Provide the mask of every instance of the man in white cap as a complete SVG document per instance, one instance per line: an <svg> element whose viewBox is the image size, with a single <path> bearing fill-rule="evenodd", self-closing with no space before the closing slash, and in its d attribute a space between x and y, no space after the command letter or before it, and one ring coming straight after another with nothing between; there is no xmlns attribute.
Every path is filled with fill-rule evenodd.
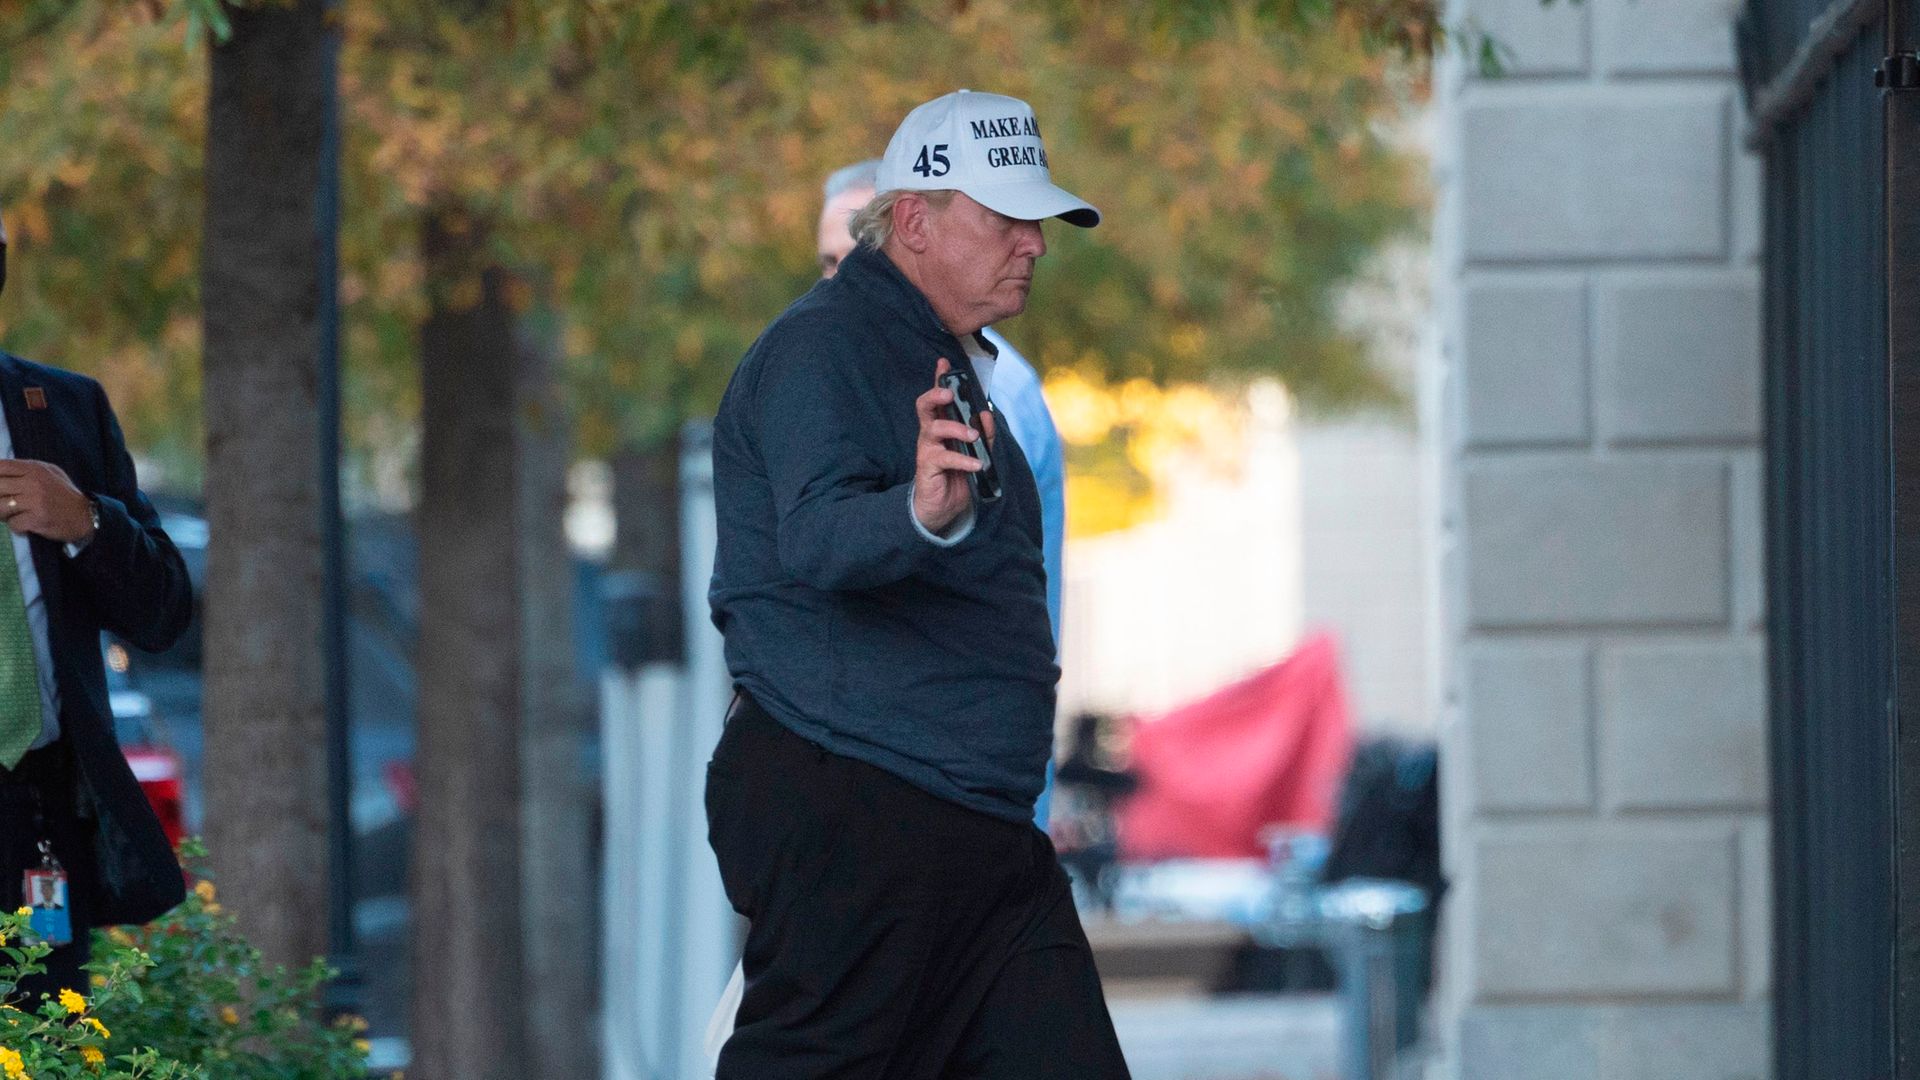
<svg viewBox="0 0 1920 1080"><path fill-rule="evenodd" d="M765 331L738 367L715 420L714 456L719 538L710 601L738 694L707 773L709 836L731 904L748 919L744 993L716 1072L722 1080L970 1078L1107 1080L1128 1077L1063 870L1032 815L1050 751L1057 667L1048 610L1040 499L1020 440L999 427L984 391L997 351L981 330L1024 309L1047 217L1091 228L1099 212L1053 184L1034 112L1018 99L959 91L914 109L895 134L876 174L876 194L851 221L857 247ZM964 372L980 432L944 417L955 396L938 381L950 371ZM982 441L989 447L1000 495L980 482L981 461L951 444Z"/></svg>
<svg viewBox="0 0 1920 1080"><path fill-rule="evenodd" d="M1057 649L1061 629L1063 540L1065 524L1064 481L1064 449L1043 394L1041 380L1032 365L992 325L981 329L980 336L994 348L994 358L975 365L984 377L985 390L1028 460L1041 500L1043 559L1047 575L1047 607ZM824 203L817 231L818 257L823 277L831 277L855 245L850 228L851 219L875 196L880 159L870 159L834 171L823 184ZM1051 762L1048 783L1035 803L1035 822L1044 831L1048 826Z"/></svg>

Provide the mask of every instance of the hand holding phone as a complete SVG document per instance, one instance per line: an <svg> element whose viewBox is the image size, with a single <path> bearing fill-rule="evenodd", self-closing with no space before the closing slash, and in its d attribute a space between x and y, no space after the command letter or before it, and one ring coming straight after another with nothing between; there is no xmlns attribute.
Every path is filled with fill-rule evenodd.
<svg viewBox="0 0 1920 1080"><path fill-rule="evenodd" d="M964 384L948 385L946 379L954 370L944 356L937 361L934 384L915 401L919 424L914 479L914 516L924 529L943 535L952 524L966 514L976 498L986 498L985 491L999 492L997 480L989 489L975 482L991 461L990 443L998 422L992 411L980 409L982 402L967 392ZM977 455L971 451L976 444L985 453ZM958 406L962 401L969 402L964 414Z"/></svg>
<svg viewBox="0 0 1920 1080"><path fill-rule="evenodd" d="M941 376L940 384L953 392L953 400L944 407L946 419L964 424L980 434L980 438L972 441L948 440L949 448L972 457L981 463L981 469L974 474L978 497L983 501L993 501L1000 497L1001 489L982 417L990 411L986 406L985 395L978 391L978 383L964 371L952 370Z"/></svg>

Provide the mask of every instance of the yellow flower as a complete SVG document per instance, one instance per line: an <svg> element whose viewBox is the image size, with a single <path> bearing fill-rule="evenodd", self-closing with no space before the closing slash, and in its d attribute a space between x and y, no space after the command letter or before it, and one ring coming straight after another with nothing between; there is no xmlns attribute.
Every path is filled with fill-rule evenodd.
<svg viewBox="0 0 1920 1080"><path fill-rule="evenodd" d="M223 913L223 906L216 902L208 902L203 905L203 911L208 915L213 916L217 916Z"/></svg>
<svg viewBox="0 0 1920 1080"><path fill-rule="evenodd" d="M216 895L216 888L212 882L204 879L194 885L194 893L204 902L211 903L215 901Z"/></svg>
<svg viewBox="0 0 1920 1080"><path fill-rule="evenodd" d="M100 1068L104 1062L104 1054L97 1048L89 1046L81 1047L81 1055L88 1066L96 1070Z"/></svg>
<svg viewBox="0 0 1920 1080"><path fill-rule="evenodd" d="M32 908L25 906L20 906L15 912L16 916L25 918L31 916Z"/></svg>
<svg viewBox="0 0 1920 1080"><path fill-rule="evenodd" d="M109 1039L112 1037L111 1033L103 1023L96 1018L92 1017L87 1017L83 1019L83 1023L90 1025L100 1034L103 1039Z"/></svg>
<svg viewBox="0 0 1920 1080"><path fill-rule="evenodd" d="M355 1039L352 1044L355 1050L363 1056L370 1053L371 1047L370 1043L366 1040L362 1039Z"/></svg>
<svg viewBox="0 0 1920 1080"><path fill-rule="evenodd" d="M220 1013L221 1020L228 1025L237 1025L239 1022L239 1017L235 1009L231 1006L222 1006Z"/></svg>
<svg viewBox="0 0 1920 1080"><path fill-rule="evenodd" d="M90 977L90 984L96 988L105 986L107 981L106 976L99 974L92 974Z"/></svg>
<svg viewBox="0 0 1920 1080"><path fill-rule="evenodd" d="M71 989L63 989L59 992L58 999L60 1004L68 1013L76 1015L85 1011L87 1004L86 1000L83 996Z"/></svg>
<svg viewBox="0 0 1920 1080"><path fill-rule="evenodd" d="M4 1071L6 1080L31 1080L25 1070L22 1057L18 1052L5 1047L0 1047L0 1071Z"/></svg>

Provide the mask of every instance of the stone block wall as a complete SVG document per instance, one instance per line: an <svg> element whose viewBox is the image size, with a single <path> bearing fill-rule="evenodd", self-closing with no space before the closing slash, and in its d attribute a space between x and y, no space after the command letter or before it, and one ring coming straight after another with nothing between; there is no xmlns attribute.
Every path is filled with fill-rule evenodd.
<svg viewBox="0 0 1920 1080"><path fill-rule="evenodd" d="M1505 47L1506 73L1487 79L1457 64L1441 78L1436 249L1441 346L1425 384L1443 495L1435 510L1447 858L1454 885L1444 928L1439 1027L1444 1075L1480 1080L1756 1080L1769 1074L1769 887L1763 618L1758 163L1741 152L1729 5L1705 0L1460 0L1453 19L1488 32Z"/></svg>

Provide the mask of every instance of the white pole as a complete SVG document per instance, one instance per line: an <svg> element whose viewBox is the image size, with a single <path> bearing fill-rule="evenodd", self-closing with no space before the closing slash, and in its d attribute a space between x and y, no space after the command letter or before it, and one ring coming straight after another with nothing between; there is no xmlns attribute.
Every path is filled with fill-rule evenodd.
<svg viewBox="0 0 1920 1080"><path fill-rule="evenodd" d="M686 618L686 664L649 664L632 675L610 670L603 678L602 726L605 824L603 1039L608 1080L678 1080L709 1075L704 1045L707 1026L740 952L734 923L706 837L704 798L705 765L720 734L731 692L721 637L709 622L706 595L716 539L709 433L704 424L688 430L682 464L682 593Z"/></svg>
<svg viewBox="0 0 1920 1080"><path fill-rule="evenodd" d="M735 916L725 898L714 857L706 841L704 798L705 764L719 738L732 690L721 637L710 621L707 593L712 573L717 535L714 501L710 424L698 423L685 428L681 469L683 598L687 667L680 727L683 734L680 778L682 923L678 928L682 962L679 968L681 1003L676 1015L678 1068L673 1080L708 1075L703 1043L707 1025L739 954Z"/></svg>
<svg viewBox="0 0 1920 1080"><path fill-rule="evenodd" d="M637 1021L634 978L638 970L637 940L631 915L637 903L639 877L632 829L638 817L634 801L637 790L637 754L626 736L634 691L633 681L617 668L608 667L601 672L602 797L604 828L601 922L603 958L601 967L602 1055L606 1080L644 1080L635 1033Z"/></svg>
<svg viewBox="0 0 1920 1080"><path fill-rule="evenodd" d="M676 664L648 664L638 675L637 743L640 755L637 840L640 886L634 916L634 931L638 936L635 974L638 1021L636 1032L650 1080L674 1080L680 1075L669 1068L677 1056L674 1044L677 1028L670 1016L678 1001L673 972L677 957L674 927L680 906L677 844L674 826L677 764L673 753L685 672Z"/></svg>
<svg viewBox="0 0 1920 1080"><path fill-rule="evenodd" d="M603 1031L607 1080L666 1080L671 1077L671 1032L665 1022L669 1003L675 1001L668 978L672 945L671 926L678 903L668 824L671 815L670 748L684 677L678 665L650 664L631 674L611 669L603 677L603 796L605 804Z"/></svg>

